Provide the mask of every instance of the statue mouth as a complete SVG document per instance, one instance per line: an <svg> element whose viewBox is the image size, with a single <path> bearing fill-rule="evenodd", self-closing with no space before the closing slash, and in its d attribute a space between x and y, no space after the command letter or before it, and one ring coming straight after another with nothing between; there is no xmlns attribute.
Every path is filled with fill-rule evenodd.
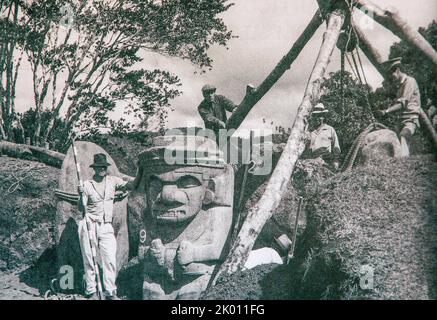
<svg viewBox="0 0 437 320"><path fill-rule="evenodd" d="M174 217L184 215L186 215L186 211L184 210L153 210L154 216L159 217Z"/></svg>
<svg viewBox="0 0 437 320"><path fill-rule="evenodd" d="M183 208L165 209L158 208L153 210L153 215L157 220L172 221L179 221L187 219L187 212L188 211Z"/></svg>

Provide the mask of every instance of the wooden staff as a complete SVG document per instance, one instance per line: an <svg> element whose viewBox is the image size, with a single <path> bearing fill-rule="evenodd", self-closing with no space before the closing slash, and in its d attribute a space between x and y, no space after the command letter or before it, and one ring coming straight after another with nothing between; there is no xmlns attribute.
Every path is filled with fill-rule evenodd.
<svg viewBox="0 0 437 320"><path fill-rule="evenodd" d="M296 215L296 219L295 221L293 237L292 244L287 256L287 264L289 264L290 260L293 259L294 255L295 247L297 238L298 224L300 215L302 208L303 198L301 197L299 197L298 206L298 210Z"/></svg>
<svg viewBox="0 0 437 320"><path fill-rule="evenodd" d="M248 156L248 163L244 165L244 170L242 183L238 200L238 203L236 209L236 219L232 233L232 238L231 243L234 243L236 237L238 233L241 217L241 213L242 203L244 195L247 182L247 178L252 159L252 155L254 136L254 132L252 129L250 132L250 146L247 154Z"/></svg>

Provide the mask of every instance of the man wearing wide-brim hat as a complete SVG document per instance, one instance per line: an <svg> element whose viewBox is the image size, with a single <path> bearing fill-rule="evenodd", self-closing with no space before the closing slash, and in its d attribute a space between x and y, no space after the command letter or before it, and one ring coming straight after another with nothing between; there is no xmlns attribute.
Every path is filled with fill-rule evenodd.
<svg viewBox="0 0 437 320"><path fill-rule="evenodd" d="M309 158L314 159L320 158L330 167L337 170L339 166L339 157L341 150L337 134L334 128L325 123L325 119L329 112L321 102L315 106L311 115L311 121L315 122L316 128L315 130L311 131L306 141L307 149L306 153Z"/></svg>
<svg viewBox="0 0 437 320"><path fill-rule="evenodd" d="M86 211L79 200L79 209L86 212L84 219L79 222L79 236L84 266L84 276L86 284L85 292L85 296L90 299L97 299L95 274L93 261L93 257L89 243L88 234L91 235L91 239L99 250L102 263L103 275L103 283L105 290L106 299L111 300L118 300L116 293L117 288L115 283L116 279L116 255L117 245L112 224L113 214L113 207L115 192L119 190L124 191L129 190L133 188L133 183L114 176L109 176L107 170L110 165L105 154L100 153L94 155L94 161L90 166L95 172L93 179L85 181L82 187L78 188L83 200L86 205Z"/></svg>
<svg viewBox="0 0 437 320"><path fill-rule="evenodd" d="M218 142L218 135L220 129L226 129L226 124L227 118L226 111L231 112L236 108L236 105L229 99L222 95L216 95L216 87L209 84L207 84L202 87L202 94L204 98L198 107L198 111L204 122L205 128L213 130L216 135L216 139Z"/></svg>
<svg viewBox="0 0 437 320"><path fill-rule="evenodd" d="M398 90L396 98L393 103L388 109L378 111L379 115L384 116L393 112L399 112L398 116L399 120L399 127L398 129L400 137L402 156L407 157L409 156L409 147L412 137L420 126L419 119L419 114L421 106L421 102L420 91L416 80L401 71L401 58L394 58L385 62L383 66L389 78L396 86Z"/></svg>

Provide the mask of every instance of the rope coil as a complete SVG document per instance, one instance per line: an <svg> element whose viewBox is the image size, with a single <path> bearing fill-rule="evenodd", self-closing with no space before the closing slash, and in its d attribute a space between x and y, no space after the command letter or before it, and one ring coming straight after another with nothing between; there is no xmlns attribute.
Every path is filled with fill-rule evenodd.
<svg viewBox="0 0 437 320"><path fill-rule="evenodd" d="M388 129L386 126L380 123L373 123L370 125L358 136L349 150L347 155L346 156L341 169L342 172L350 171L355 163L359 150L362 148L364 141L368 134L372 132L377 130Z"/></svg>

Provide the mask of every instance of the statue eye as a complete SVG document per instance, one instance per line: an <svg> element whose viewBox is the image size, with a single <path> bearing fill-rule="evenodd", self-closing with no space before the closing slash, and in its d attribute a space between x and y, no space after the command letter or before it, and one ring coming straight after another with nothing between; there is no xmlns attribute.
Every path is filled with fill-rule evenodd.
<svg viewBox="0 0 437 320"><path fill-rule="evenodd" d="M201 186L201 185L200 181L196 178L192 176L184 176L180 178L179 178L177 182L178 189L179 188L190 188L194 187Z"/></svg>

